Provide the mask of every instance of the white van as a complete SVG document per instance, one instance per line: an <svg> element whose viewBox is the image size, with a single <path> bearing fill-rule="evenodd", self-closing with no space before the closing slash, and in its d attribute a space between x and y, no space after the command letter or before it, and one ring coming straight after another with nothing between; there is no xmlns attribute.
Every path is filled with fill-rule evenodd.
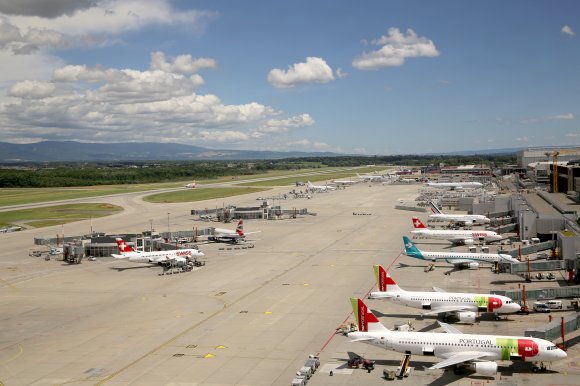
<svg viewBox="0 0 580 386"><path fill-rule="evenodd" d="M563 308L562 301L558 300L549 300L545 302L546 306L551 309L561 309Z"/></svg>

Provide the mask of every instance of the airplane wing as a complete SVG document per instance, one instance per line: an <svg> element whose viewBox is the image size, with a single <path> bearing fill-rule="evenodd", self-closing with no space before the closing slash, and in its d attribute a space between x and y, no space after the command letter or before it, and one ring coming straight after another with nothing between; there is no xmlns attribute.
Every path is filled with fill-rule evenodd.
<svg viewBox="0 0 580 386"><path fill-rule="evenodd" d="M251 232L244 232L244 235L247 235L259 233L262 231L253 231Z"/></svg>
<svg viewBox="0 0 580 386"><path fill-rule="evenodd" d="M362 338L358 338L350 340L349 342L357 342L364 341L373 340L376 338L372 337L360 337Z"/></svg>
<svg viewBox="0 0 580 386"><path fill-rule="evenodd" d="M434 291L443 293L446 292L445 290L438 287L432 286L434 287L432 287Z"/></svg>
<svg viewBox="0 0 580 386"><path fill-rule="evenodd" d="M478 262L471 259L463 259L452 258L448 259L445 259L449 262L455 265L458 264L467 264L475 262Z"/></svg>
<svg viewBox="0 0 580 386"><path fill-rule="evenodd" d="M436 308L432 308L429 312L423 313L423 315L432 315L447 312L454 312L469 311L473 311L473 309L468 307L469 306L461 305L451 305L447 306L444 306Z"/></svg>
<svg viewBox="0 0 580 386"><path fill-rule="evenodd" d="M445 330L445 332L452 334L463 334L463 332L452 326L446 323L445 323L438 321L439 325Z"/></svg>
<svg viewBox="0 0 580 386"><path fill-rule="evenodd" d="M446 359L428 368L428 370L440 369L443 368L454 365L479 359L490 355L490 353L482 352L459 352Z"/></svg>

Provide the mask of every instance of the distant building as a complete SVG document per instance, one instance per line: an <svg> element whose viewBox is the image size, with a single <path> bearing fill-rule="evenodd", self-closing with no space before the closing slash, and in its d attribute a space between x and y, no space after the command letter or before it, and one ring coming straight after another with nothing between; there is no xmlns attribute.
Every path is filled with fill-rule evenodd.
<svg viewBox="0 0 580 386"><path fill-rule="evenodd" d="M445 166L441 168L441 174L457 174L468 175L487 176L491 176L491 168L487 165L480 164L482 165L471 165L449 166Z"/></svg>
<svg viewBox="0 0 580 386"><path fill-rule="evenodd" d="M558 161L571 161L580 158L580 147L546 147L542 148L537 148L524 150L517 152L517 162L519 167L528 168L528 164L544 161L553 161L544 153L557 151L561 154L558 155Z"/></svg>

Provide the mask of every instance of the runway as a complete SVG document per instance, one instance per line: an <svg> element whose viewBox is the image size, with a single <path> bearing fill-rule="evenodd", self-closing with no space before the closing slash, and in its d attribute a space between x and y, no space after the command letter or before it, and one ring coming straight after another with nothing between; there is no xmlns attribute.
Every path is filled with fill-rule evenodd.
<svg viewBox="0 0 580 386"><path fill-rule="evenodd" d="M27 256L35 236L61 234L61 226L0 235L3 247L0 253L0 319L0 382L6 385L288 385L309 354L319 353L322 366L308 385L382 385L382 367L397 367L401 354L384 352L366 345L348 342L348 338L332 333L351 313L349 297L363 297L374 284L372 265L379 263L387 266L398 257L402 249L401 237L411 231L410 213L393 209L398 199L409 199L417 193L417 185L358 184L343 190L317 194L313 198L282 201L283 207L306 207L317 215L277 221L245 221L245 231L260 230L252 249L219 250L224 245L210 244L201 246L208 262L201 270L170 276L157 276L162 268L142 266L107 258L70 265ZM193 221L190 210L225 204L253 205L261 193L196 203L174 204L152 204L142 201L139 195L91 199L95 202L110 202L124 207L126 211L92 221L93 229L102 232L138 232L150 229L150 220L158 230L189 230L196 226L205 227L209 223ZM442 268L425 274L422 265L402 255L392 267L400 286L410 289L428 288L434 285L454 290L475 291L509 287L491 283L496 277L489 270L465 271L444 277ZM430 327L435 318L419 319L416 311L373 300L368 303L387 327L411 319L418 329ZM437 359L413 358L418 371L402 382L410 384L471 384L481 378L458 378L442 371L425 372L420 366ZM511 322L483 322L474 326L459 326L464 332L522 334L531 321L543 322L542 316L513 317ZM580 369L574 365L579 355L575 346L566 361L553 366L557 373L549 375L550 383L572 384ZM344 367L349 350L379 361L376 371L338 369L331 378L328 370ZM519 374L506 370L493 381L498 384L547 384L547 374ZM89 221L64 225L65 234L89 234ZM287 192L291 188L277 188L273 192Z"/></svg>

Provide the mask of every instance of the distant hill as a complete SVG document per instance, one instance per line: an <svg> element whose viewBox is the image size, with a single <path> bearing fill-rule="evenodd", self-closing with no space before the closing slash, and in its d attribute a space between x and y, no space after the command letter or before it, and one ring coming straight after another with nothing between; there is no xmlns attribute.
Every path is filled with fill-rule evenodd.
<svg viewBox="0 0 580 386"><path fill-rule="evenodd" d="M112 161L179 160L183 161L190 160L246 160L275 159L301 157L326 157L339 156L340 154L329 152L287 152L210 149L196 146L168 143L84 143L72 141L44 141L30 144L16 144L0 142L0 162L4 163L17 162L45 162L68 161Z"/></svg>

